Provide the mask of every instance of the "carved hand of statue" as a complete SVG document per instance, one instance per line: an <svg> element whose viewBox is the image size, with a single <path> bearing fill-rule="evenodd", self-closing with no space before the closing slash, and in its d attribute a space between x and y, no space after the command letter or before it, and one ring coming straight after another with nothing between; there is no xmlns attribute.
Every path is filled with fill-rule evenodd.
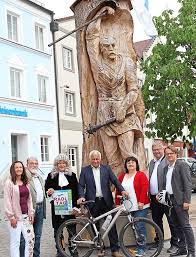
<svg viewBox="0 0 196 257"><path fill-rule="evenodd" d="M116 122L119 123L123 122L125 120L126 114L126 110L123 108L119 108L116 112Z"/></svg>
<svg viewBox="0 0 196 257"><path fill-rule="evenodd" d="M114 9L108 6L106 6L101 9L101 13L104 13L105 11L106 15L114 15L115 11Z"/></svg>

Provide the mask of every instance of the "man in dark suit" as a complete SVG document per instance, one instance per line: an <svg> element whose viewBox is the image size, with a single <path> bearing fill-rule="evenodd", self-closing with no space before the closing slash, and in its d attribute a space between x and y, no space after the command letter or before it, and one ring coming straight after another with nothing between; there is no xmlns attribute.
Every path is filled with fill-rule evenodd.
<svg viewBox="0 0 196 257"><path fill-rule="evenodd" d="M172 202L173 207L171 210L171 217L172 221L175 225L177 230L180 226L184 232L184 233L179 234L179 238L185 238L185 240L181 240L181 242L185 242L186 245L179 243L179 249L175 252L169 256L174 256L183 255L187 254L187 257L195 257L195 240L193 232L189 222L189 215L188 211L190 206L192 186L190 170L189 166L184 162L177 160L177 149L171 145L165 148L165 154L167 158L169 164L164 169L163 189L169 194Z"/></svg>
<svg viewBox="0 0 196 257"><path fill-rule="evenodd" d="M114 208L114 203L112 194L110 186L110 182L115 185L115 186L122 195L128 195L122 186L119 181L113 173L109 166L100 164L101 162L101 153L96 150L92 150L89 155L90 162L91 164L87 166L82 168L80 176L78 188L79 197L78 204L82 201L89 200L93 200L96 202L90 206L90 211L94 218ZM110 242L110 246L113 257L121 257L119 250L118 236L115 224L108 234ZM100 252L97 256L104 256L104 252Z"/></svg>
<svg viewBox="0 0 196 257"><path fill-rule="evenodd" d="M152 146L152 150L154 157L154 159L150 161L149 168L149 185L150 201L150 206L152 214L152 218L155 223L159 226L162 231L164 237L163 219L164 213L167 217L171 233L170 248L166 251L169 253L175 252L178 248L178 237L175 233L176 231L175 227L173 230L174 225L168 214L168 208L162 204L157 201L156 196L162 187L163 181L164 172L164 168L168 163L166 158L165 157L164 152L164 148L161 142L157 141L155 142L154 142ZM156 246L157 240L155 237L155 248Z"/></svg>

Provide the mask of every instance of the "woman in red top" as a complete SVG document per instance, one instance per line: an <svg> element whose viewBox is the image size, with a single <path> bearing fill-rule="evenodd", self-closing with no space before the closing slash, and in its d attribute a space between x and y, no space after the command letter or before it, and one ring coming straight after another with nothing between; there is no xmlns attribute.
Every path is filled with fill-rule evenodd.
<svg viewBox="0 0 196 257"><path fill-rule="evenodd" d="M132 215L135 217L146 217L148 212L149 204L150 203L148 195L148 189L149 183L147 178L144 172L139 171L139 166L137 158L130 156L132 157L128 157L125 161L125 173L121 173L119 177L119 180L124 188L128 193L131 201L133 205L131 211L132 209ZM145 246L138 246L136 251L136 255L134 256L143 256L143 255L145 251ZM138 225L138 231L146 237L146 230L144 225L141 221ZM116 195L116 204L119 204L119 201L117 197L118 192Z"/></svg>

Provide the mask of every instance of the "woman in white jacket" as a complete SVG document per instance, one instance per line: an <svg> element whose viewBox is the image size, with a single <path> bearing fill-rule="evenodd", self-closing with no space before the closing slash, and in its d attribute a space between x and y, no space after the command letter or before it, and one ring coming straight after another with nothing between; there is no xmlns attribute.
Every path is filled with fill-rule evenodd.
<svg viewBox="0 0 196 257"><path fill-rule="evenodd" d="M4 189L4 200L5 214L8 221L8 226L10 234L10 257L19 257L19 251L21 231L25 239L25 257L33 257L34 238L33 225L32 226L33 221L34 213L30 192L28 184L28 180L23 163L19 161L15 161L10 168L10 178L6 181Z"/></svg>

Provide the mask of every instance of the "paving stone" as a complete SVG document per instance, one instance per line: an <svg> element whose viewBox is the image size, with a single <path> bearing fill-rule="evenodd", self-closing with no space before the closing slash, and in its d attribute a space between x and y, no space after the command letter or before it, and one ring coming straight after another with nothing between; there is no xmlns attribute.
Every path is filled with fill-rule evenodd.
<svg viewBox="0 0 196 257"><path fill-rule="evenodd" d="M53 236L53 232L51 220L50 204L48 202L47 205L47 217L45 221L44 220L43 233L41 243L41 257L55 257L56 253L55 245ZM3 208L3 200L4 199L0 198L0 257L8 257L9 255L9 235L6 222L4 221L3 214L4 213ZM193 227L194 233L196 239L196 208L192 208L191 209L191 223ZM164 243L164 247L160 255L158 256L163 257L169 257L169 253L166 253L166 249L169 248L169 243L168 241ZM97 256L97 252L95 250L91 256L91 257L95 257ZM109 250L106 251L106 256L111 256ZM196 206L195 201L196 197L194 195L194 207Z"/></svg>

